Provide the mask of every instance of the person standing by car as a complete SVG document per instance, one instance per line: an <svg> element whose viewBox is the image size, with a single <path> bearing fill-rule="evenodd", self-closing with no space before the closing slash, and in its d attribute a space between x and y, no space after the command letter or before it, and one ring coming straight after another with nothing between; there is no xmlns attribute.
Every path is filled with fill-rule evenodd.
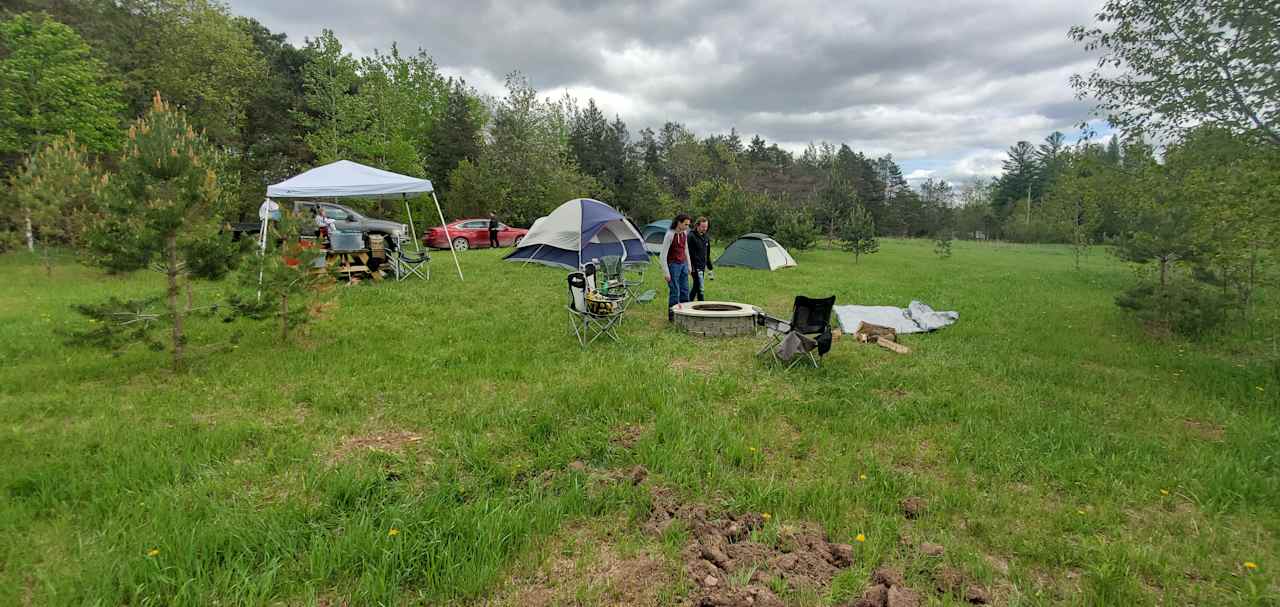
<svg viewBox="0 0 1280 607"><path fill-rule="evenodd" d="M496 248L500 247L498 237L499 227L500 223L494 212L489 212L489 219L488 229L489 241L489 247Z"/></svg>
<svg viewBox="0 0 1280 607"><path fill-rule="evenodd" d="M665 236L660 254L664 276L669 286L668 311L668 322L674 321L674 312L670 309L677 304L690 301L688 280L689 274L688 232L690 223L690 216L681 212L675 218L670 229Z"/></svg>
<svg viewBox="0 0 1280 607"><path fill-rule="evenodd" d="M713 270L710 252L710 238L707 232L709 228L709 220L705 217L699 217L694 223L694 228L689 234L688 239L689 255L691 266L692 287L690 293L690 301L705 301L704 286L708 271Z"/></svg>

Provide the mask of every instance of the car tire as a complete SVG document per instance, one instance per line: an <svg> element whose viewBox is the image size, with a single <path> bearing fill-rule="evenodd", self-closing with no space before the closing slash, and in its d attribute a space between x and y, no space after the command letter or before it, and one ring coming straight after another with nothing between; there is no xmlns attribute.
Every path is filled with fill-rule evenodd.
<svg viewBox="0 0 1280 607"><path fill-rule="evenodd" d="M463 237L458 237L453 239L453 249L457 251L465 251L469 249L469 243L467 239Z"/></svg>
<svg viewBox="0 0 1280 607"><path fill-rule="evenodd" d="M518 248L523 240L523 236L518 236L513 240L512 247L514 248Z"/></svg>

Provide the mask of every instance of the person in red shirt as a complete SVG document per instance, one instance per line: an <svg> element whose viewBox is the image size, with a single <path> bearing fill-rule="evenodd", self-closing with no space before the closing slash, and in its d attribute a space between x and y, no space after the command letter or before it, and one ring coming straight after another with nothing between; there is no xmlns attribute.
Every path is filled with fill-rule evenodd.
<svg viewBox="0 0 1280 607"><path fill-rule="evenodd" d="M667 233L664 239L660 255L664 277L669 286L668 309L668 320L673 322L674 314L671 308L678 304L690 301L689 279L690 265L688 250L688 235L691 219L688 214L680 213L673 220L671 229Z"/></svg>

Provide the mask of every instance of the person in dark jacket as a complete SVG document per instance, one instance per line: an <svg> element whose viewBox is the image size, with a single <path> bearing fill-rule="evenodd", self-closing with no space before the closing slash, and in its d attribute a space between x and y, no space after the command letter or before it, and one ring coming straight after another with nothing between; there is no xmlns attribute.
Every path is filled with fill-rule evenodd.
<svg viewBox="0 0 1280 607"><path fill-rule="evenodd" d="M498 233L500 224L494 212L489 212L489 219L488 230L490 247L495 248L499 247Z"/></svg>
<svg viewBox="0 0 1280 607"><path fill-rule="evenodd" d="M688 249L691 266L691 278L690 301L705 301L704 283L708 276L708 272L713 270L710 248L710 238L708 234L709 222L706 217L699 217L694 224L694 228L688 236Z"/></svg>

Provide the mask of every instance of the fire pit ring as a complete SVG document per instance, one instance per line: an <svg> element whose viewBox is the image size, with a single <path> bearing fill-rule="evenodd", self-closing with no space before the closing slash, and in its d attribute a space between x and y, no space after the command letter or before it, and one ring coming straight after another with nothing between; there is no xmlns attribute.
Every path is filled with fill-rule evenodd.
<svg viewBox="0 0 1280 607"><path fill-rule="evenodd" d="M675 325L690 334L708 337L728 337L754 334L756 329L755 320L757 309L752 305L735 302L715 301L687 302L672 307Z"/></svg>

